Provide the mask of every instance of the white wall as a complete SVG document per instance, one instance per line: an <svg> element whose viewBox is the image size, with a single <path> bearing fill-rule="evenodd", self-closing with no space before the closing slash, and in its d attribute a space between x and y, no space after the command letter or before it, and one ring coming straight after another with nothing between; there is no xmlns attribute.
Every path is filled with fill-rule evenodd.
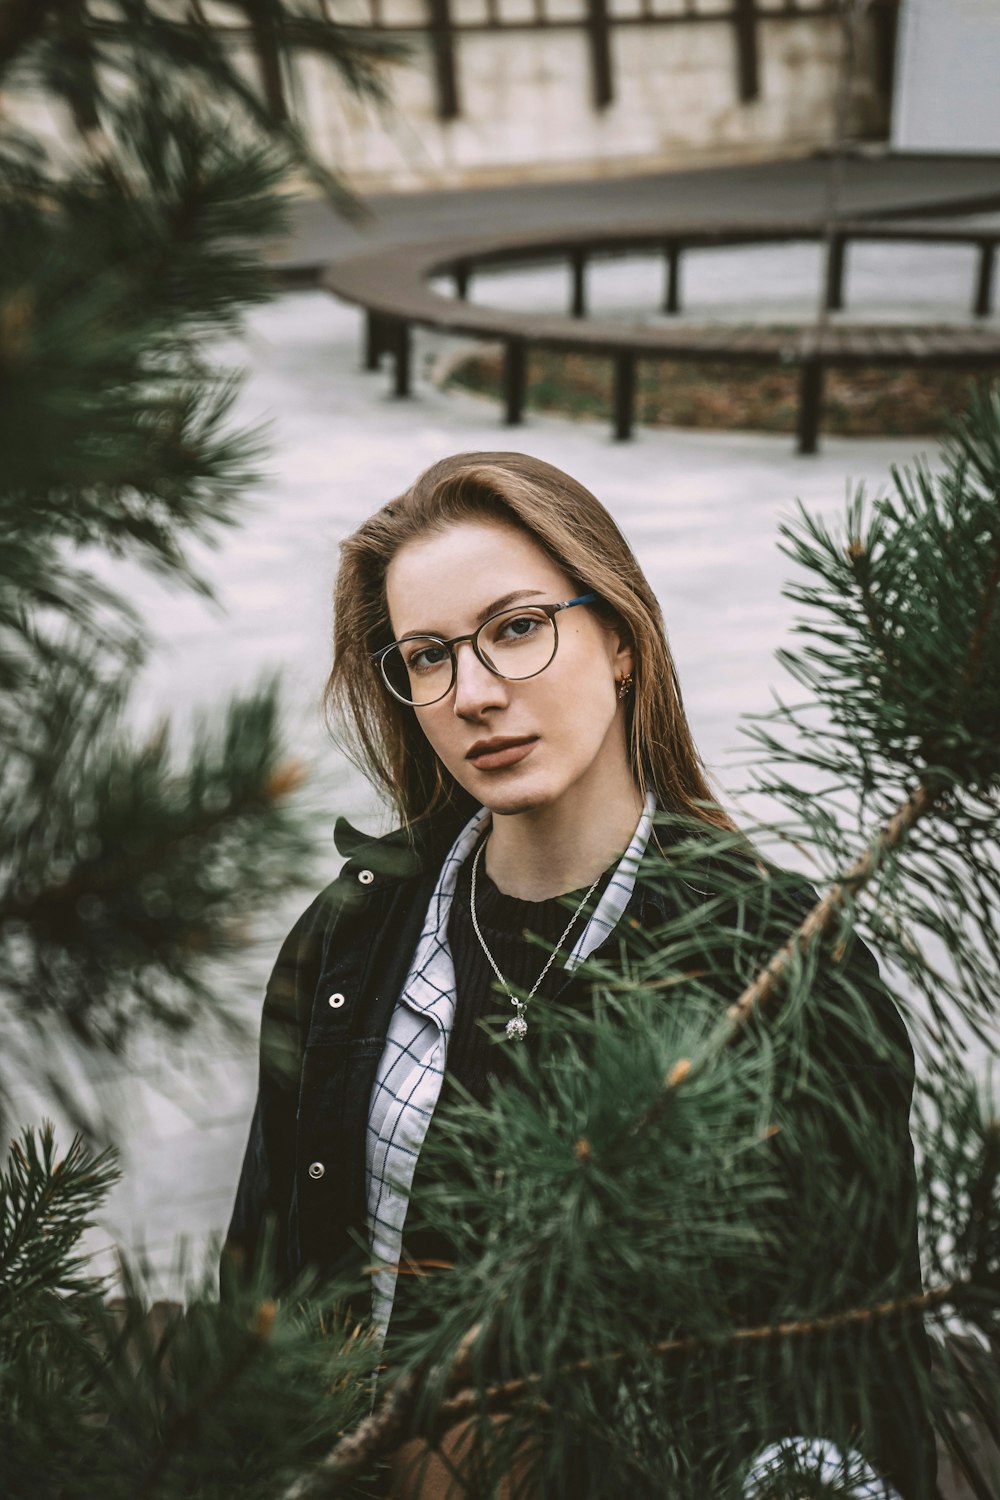
<svg viewBox="0 0 1000 1500"><path fill-rule="evenodd" d="M321 62L306 63L298 69L299 102L322 154L363 191L476 185L504 181L589 176L806 151L831 144L839 46L838 24L832 16L803 16L788 21L766 16L759 25L760 98L746 105L738 101L733 26L724 22L612 27L611 48L614 100L602 112L593 107L589 44L584 28L545 32L513 31L460 36L454 49L461 117L444 123L437 118L432 64L425 39L417 36L414 58L392 74L393 107L382 119L368 106L349 100ZM851 127L863 134L878 128L881 106L874 90L868 31L862 37ZM558 0L561 13L582 14L584 0ZM476 0L454 0L455 16L471 15ZM634 0L611 0L611 11L625 14Z"/></svg>
<svg viewBox="0 0 1000 1500"><path fill-rule="evenodd" d="M892 143L898 150L1000 152L1000 0L904 0L898 41Z"/></svg>
<svg viewBox="0 0 1000 1500"><path fill-rule="evenodd" d="M461 116L448 122L438 119L433 64L425 32L426 0L382 0L388 20L412 26L413 57L387 75L392 104L383 111L349 96L332 68L315 57L300 60L290 81L297 110L319 155L362 193L585 177L793 154L831 145L840 48L838 21L830 14L778 18L785 0L763 0L758 35L760 95L747 105L738 99L734 28L727 20L612 26L610 44L614 99L604 110L594 109L590 46L585 29L511 30L458 35L454 55ZM863 28L854 83L851 134L867 135L885 128L882 102L875 92L870 28ZM63 118L41 121L31 103L0 98L17 123L69 144L75 137ZM582 19L587 0L545 0L549 14ZM484 0L452 0L455 18L471 20L484 8ZM611 15L635 14L640 0L608 0ZM697 0L701 12L728 11L733 0ZM505 16L530 6L529 0L500 0ZM659 11L678 10L686 0L652 0ZM362 21L365 0L343 0L359 11L341 18ZM237 53L251 72L255 65L250 54Z"/></svg>

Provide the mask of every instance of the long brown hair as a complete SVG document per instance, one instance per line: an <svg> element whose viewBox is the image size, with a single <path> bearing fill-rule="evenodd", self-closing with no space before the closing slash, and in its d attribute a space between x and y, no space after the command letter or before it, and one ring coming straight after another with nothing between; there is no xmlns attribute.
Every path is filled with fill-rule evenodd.
<svg viewBox="0 0 1000 1500"><path fill-rule="evenodd" d="M334 660L323 699L330 724L337 726L349 752L368 777L388 794L407 825L446 806L462 810L475 804L441 765L416 720L416 712L396 700L386 689L372 654L392 640L385 585L388 564L409 541L460 520L487 517L518 526L571 578L576 592L592 591L600 597L602 609L633 645L635 686L626 723L631 768L642 791L652 789L660 807L738 833L737 825L712 798L704 766L690 731L659 605L628 543L604 507L589 490L554 465L517 451L463 452L438 461L425 470L403 494L383 506L344 541L335 591Z"/></svg>

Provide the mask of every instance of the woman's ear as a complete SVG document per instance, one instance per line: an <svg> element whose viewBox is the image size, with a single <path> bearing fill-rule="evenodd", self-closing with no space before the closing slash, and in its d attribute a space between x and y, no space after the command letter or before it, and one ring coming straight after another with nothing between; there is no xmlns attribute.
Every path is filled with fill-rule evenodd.
<svg viewBox="0 0 1000 1500"><path fill-rule="evenodd" d="M618 644L614 660L615 675L619 679L634 673L635 667L635 655L631 636L621 627L617 627L615 633Z"/></svg>

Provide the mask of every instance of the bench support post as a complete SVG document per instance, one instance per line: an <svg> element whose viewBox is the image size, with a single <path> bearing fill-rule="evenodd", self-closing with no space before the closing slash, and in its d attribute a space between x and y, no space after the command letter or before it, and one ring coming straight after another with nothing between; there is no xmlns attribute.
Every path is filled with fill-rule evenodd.
<svg viewBox="0 0 1000 1500"><path fill-rule="evenodd" d="M572 291L571 316L578 318L583 318L587 316L586 299L586 275L587 259L586 252L581 250L573 250L570 259L572 278Z"/></svg>
<svg viewBox="0 0 1000 1500"><path fill-rule="evenodd" d="M460 300L466 300L468 296L469 285L471 273L468 263L462 262L455 266L454 271L455 295Z"/></svg>
<svg viewBox="0 0 1000 1500"><path fill-rule="evenodd" d="M570 271L573 276L573 297L571 297L570 318L586 318L586 251L572 251L570 257Z"/></svg>
<svg viewBox="0 0 1000 1500"><path fill-rule="evenodd" d="M806 456L817 453L822 407L824 369L822 361L816 357L810 357L804 361L801 367L798 424L798 452Z"/></svg>
<svg viewBox="0 0 1000 1500"><path fill-rule="evenodd" d="M379 314L371 310L367 310L365 322L365 337L364 368L370 372L378 369L380 356L385 346L384 341L384 318Z"/></svg>
<svg viewBox="0 0 1000 1500"><path fill-rule="evenodd" d="M680 265L681 245L676 241L672 240L667 242L665 249L667 277L663 310L668 314L677 314L680 310Z"/></svg>
<svg viewBox="0 0 1000 1500"><path fill-rule="evenodd" d="M827 252L825 305L828 310L841 310L843 306L843 292L846 251L846 240L843 235L834 233L830 240Z"/></svg>
<svg viewBox="0 0 1000 1500"><path fill-rule="evenodd" d="M633 431L636 378L636 358L632 352L621 352L615 355L614 378L614 439L621 441L630 439Z"/></svg>
<svg viewBox="0 0 1000 1500"><path fill-rule="evenodd" d="M505 424L510 426L522 423L526 388L526 350L524 340L519 337L506 340L503 369L503 381L505 400Z"/></svg>
<svg viewBox="0 0 1000 1500"><path fill-rule="evenodd" d="M978 317L988 317L992 308L992 288L996 243L991 241L980 241L976 287L973 308L973 314Z"/></svg>
<svg viewBox="0 0 1000 1500"><path fill-rule="evenodd" d="M399 319L393 328L394 372L394 394L398 397L406 397L410 395L410 328L405 320Z"/></svg>

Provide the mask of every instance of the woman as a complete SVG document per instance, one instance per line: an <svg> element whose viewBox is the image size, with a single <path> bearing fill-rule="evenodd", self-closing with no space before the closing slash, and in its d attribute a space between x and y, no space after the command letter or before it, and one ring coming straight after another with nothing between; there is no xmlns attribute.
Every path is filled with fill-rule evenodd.
<svg viewBox="0 0 1000 1500"><path fill-rule="evenodd" d="M688 726L658 604L622 534L592 493L555 467L521 453L463 453L436 463L346 540L336 589L334 660L327 701L351 731L356 755L401 816L399 830L373 841L338 821L336 841L347 861L338 879L306 911L282 947L264 1002L259 1095L227 1242L251 1255L265 1219L274 1218L283 1281L310 1264L326 1272L357 1263L359 1241L384 1269L373 1278L374 1325L384 1337L406 1291L397 1266L443 1258L433 1237L403 1237L408 1206L419 1194L421 1151L437 1105L457 1083L479 1100L511 1071L511 1048L530 1045L538 1007L566 993L581 959L615 952L618 930L652 930L666 918L663 894L636 877L657 809L737 832L712 797ZM912 1281L920 1286L912 1226L912 1151L906 1129L913 1061L904 1030L864 945L856 942L851 962L886 1037L890 1061L874 1060L867 1090L899 1142L888 1172L887 1202L905 1222ZM905 1421L887 1411L877 1458L904 1496L927 1494L933 1459L927 1427L912 1402ZM478 1022L497 1013L499 995L510 1017L504 1044L496 1045ZM885 1255L899 1257L898 1224ZM872 1285L887 1268L873 1256ZM801 881L803 912L815 894ZM764 867L746 857L747 880Z"/></svg>

